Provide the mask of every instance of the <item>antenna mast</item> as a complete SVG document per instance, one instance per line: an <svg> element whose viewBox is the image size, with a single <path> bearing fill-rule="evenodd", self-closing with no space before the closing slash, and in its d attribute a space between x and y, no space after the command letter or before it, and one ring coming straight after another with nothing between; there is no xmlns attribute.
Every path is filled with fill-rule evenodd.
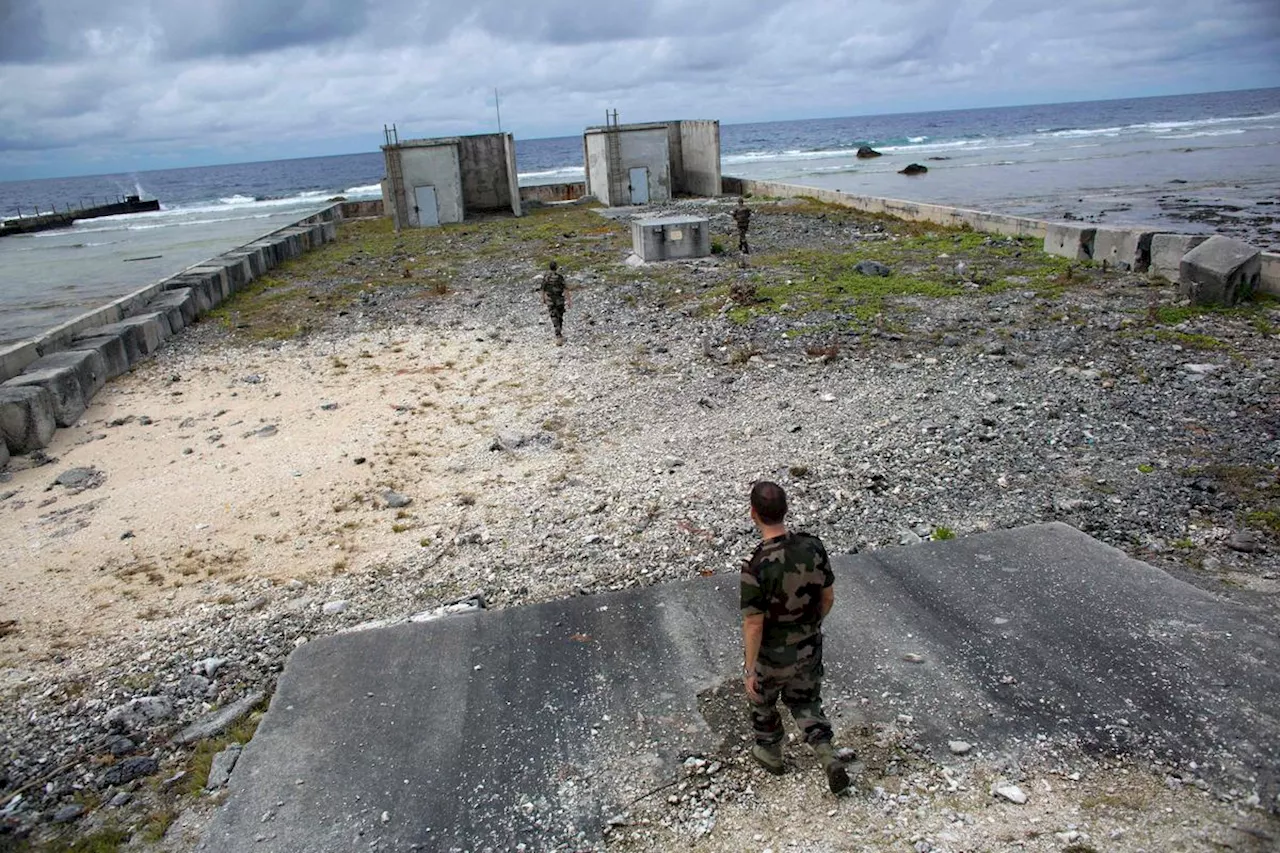
<svg viewBox="0 0 1280 853"><path fill-rule="evenodd" d="M498 88L496 86L494 90L495 96L495 109L497 116L498 130L500 134L502 131L502 126L500 108L500 101Z"/></svg>

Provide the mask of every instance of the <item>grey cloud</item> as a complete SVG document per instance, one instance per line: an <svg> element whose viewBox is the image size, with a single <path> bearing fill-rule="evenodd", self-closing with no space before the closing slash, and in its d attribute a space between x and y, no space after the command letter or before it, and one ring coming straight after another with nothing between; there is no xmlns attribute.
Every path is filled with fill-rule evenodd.
<svg viewBox="0 0 1280 853"><path fill-rule="evenodd" d="M45 57L49 50L42 11L35 0L0 0L0 65L8 63L31 62Z"/></svg>
<svg viewBox="0 0 1280 853"><path fill-rule="evenodd" d="M369 0L215 0L194 4L166 3L162 1L156 6L170 55L175 58L213 56L238 57L298 46L322 44L352 36L362 30L368 20Z"/></svg>

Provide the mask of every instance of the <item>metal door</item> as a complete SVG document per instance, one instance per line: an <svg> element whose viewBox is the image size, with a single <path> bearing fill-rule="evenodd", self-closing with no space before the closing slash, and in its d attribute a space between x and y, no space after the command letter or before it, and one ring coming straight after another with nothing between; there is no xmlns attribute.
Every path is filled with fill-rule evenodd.
<svg viewBox="0 0 1280 853"><path fill-rule="evenodd" d="M644 167L630 168L630 200L633 205L647 204L650 199L648 177L648 169Z"/></svg>
<svg viewBox="0 0 1280 853"><path fill-rule="evenodd" d="M414 209L418 226L423 227L440 225L435 189L434 186L423 185L414 187L415 204Z"/></svg>

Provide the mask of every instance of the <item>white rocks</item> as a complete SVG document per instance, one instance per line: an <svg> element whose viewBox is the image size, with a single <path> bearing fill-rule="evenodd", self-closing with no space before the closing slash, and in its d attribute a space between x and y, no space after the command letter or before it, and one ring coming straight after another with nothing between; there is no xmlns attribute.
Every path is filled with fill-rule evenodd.
<svg viewBox="0 0 1280 853"><path fill-rule="evenodd" d="M964 755L970 752L973 748L971 744L962 740L952 740L948 742L948 747L951 753L955 755Z"/></svg>
<svg viewBox="0 0 1280 853"><path fill-rule="evenodd" d="M1016 785L1010 784L1005 784L996 786L994 794L1012 803L1020 805L1025 804L1028 800L1028 796L1021 788Z"/></svg>
<svg viewBox="0 0 1280 853"><path fill-rule="evenodd" d="M338 615L347 612L350 606L348 601L344 600L335 600L327 602L322 605L322 612L326 615Z"/></svg>

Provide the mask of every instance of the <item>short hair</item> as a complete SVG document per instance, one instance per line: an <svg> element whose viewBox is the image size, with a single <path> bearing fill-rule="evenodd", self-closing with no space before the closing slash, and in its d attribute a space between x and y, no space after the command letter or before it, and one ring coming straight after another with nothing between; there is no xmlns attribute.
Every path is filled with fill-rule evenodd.
<svg viewBox="0 0 1280 853"><path fill-rule="evenodd" d="M758 481L752 487L750 499L752 508L763 523L768 524L778 524L782 522L788 510L787 498L784 489L778 484L768 481Z"/></svg>
<svg viewBox="0 0 1280 853"><path fill-rule="evenodd" d="M549 269L555 271L553 270L557 270L558 265L556 261L553 260L549 262Z"/></svg>

